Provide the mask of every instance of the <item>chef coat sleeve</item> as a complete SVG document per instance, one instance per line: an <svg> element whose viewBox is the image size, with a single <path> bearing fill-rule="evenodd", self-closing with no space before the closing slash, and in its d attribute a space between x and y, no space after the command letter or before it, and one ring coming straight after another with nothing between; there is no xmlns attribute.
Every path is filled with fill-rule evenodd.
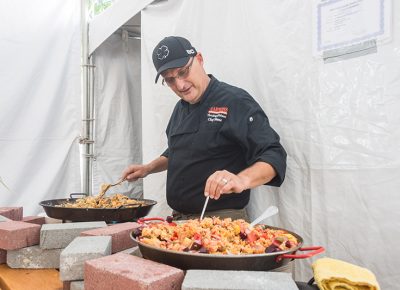
<svg viewBox="0 0 400 290"><path fill-rule="evenodd" d="M274 168L277 174L270 182L265 185L280 186L284 180L286 169L286 160L287 154L280 142L280 138L279 136L270 125L268 118L262 109L257 103L249 105L248 103L244 106L238 106L236 112L234 110L229 112L231 118L229 118L229 135L236 140L243 150L248 166L250 166L256 162L261 161L268 163ZM248 108L247 113L243 114L243 109L247 107Z"/></svg>
<svg viewBox="0 0 400 290"><path fill-rule="evenodd" d="M165 157L168 158L169 154L169 148L167 148L167 149L160 155Z"/></svg>

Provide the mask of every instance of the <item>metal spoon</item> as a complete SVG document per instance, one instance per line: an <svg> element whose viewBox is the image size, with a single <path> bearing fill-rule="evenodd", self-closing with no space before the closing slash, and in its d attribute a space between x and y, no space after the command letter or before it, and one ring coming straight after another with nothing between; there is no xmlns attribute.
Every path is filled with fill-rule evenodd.
<svg viewBox="0 0 400 290"><path fill-rule="evenodd" d="M202 212L200 218L200 222L202 220L205 212L205 210L207 206L209 200L209 196L207 196L205 203L203 207Z"/></svg>
<svg viewBox="0 0 400 290"><path fill-rule="evenodd" d="M278 213L279 210L278 209L276 206L270 206L257 218L250 224L250 228L254 227L255 225L264 220Z"/></svg>
<svg viewBox="0 0 400 290"><path fill-rule="evenodd" d="M101 190L97 197L95 198L100 199L105 195L105 194L108 189L114 186L121 184L122 182L126 180L126 178L124 178L113 184L102 184L101 186Z"/></svg>

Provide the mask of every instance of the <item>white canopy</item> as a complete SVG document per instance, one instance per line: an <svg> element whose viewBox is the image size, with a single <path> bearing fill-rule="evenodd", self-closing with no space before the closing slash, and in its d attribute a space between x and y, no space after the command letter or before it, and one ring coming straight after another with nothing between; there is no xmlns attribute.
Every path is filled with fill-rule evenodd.
<svg viewBox="0 0 400 290"><path fill-rule="evenodd" d="M399 279L400 255L397 250L397 241L400 237L400 200L398 193L400 186L400 116L400 21L398 3L393 3L392 41L378 46L376 53L328 64L312 56L312 1L214 1L210 0L194 1L172 0L155 2L141 11L141 41L120 36L120 32L109 37L95 50L96 45L91 45L95 63L96 133L94 172L94 193L102 182L114 181L130 162L148 162L160 154L166 147L165 127L177 98L168 88L154 84L155 73L151 59L152 48L166 35L180 35L188 38L204 58L206 71L219 79L247 90L263 107L288 153L288 169L285 182L281 188L259 187L253 191L248 210L252 219L272 203L279 207L280 216L266 222L294 231L303 237L306 245L320 245L326 248L325 256L344 260L367 268L375 272L382 289L396 289ZM11 25L1 27L1 44L0 151L0 176L15 194L10 193L0 185L0 206L23 205L28 214L35 214L41 209L36 205L39 200L65 197L66 193L79 190L77 143L80 122L79 91L79 1L50 1L45 5L36 6L31 2L23 4L12 3L0 12L1 19ZM171 211L165 204L165 172L149 176L144 181L144 196L160 202L151 215L165 215ZM316 258L296 262L296 279L305 281L312 277L310 264ZM121 190L140 193L140 184L126 185ZM27 13L31 16L29 25L18 26L25 21ZM109 14L114 23L125 23L129 16L117 21ZM132 3L132 12L139 7ZM110 32L118 28L114 24Z"/></svg>

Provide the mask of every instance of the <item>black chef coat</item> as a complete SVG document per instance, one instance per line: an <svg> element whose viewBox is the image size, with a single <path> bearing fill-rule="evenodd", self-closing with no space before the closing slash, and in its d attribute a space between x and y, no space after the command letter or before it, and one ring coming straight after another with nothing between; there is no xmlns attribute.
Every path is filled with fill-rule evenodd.
<svg viewBox="0 0 400 290"><path fill-rule="evenodd" d="M279 141L279 136L270 126L267 116L257 102L244 90L219 81L210 74L211 80L200 101L193 105L181 100L177 103L167 126L168 148L162 155L168 158L167 185L167 202L172 209L182 213L200 213L205 200L204 192L206 181L211 174L218 170L226 170L236 174L258 161L263 161L268 163L276 170L277 176L266 185L280 186L284 179L286 167L286 153ZM239 194L234 193L223 195L217 200L210 200L207 207L207 211L226 209L240 209L248 205L251 190L246 190Z"/></svg>

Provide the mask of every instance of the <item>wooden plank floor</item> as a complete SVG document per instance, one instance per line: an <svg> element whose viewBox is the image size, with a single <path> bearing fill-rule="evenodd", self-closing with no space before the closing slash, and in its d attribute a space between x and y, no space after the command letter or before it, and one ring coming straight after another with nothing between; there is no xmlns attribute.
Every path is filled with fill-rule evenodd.
<svg viewBox="0 0 400 290"><path fill-rule="evenodd" d="M15 269L9 268L5 263L0 266L0 290L63 290L63 283L59 279L59 272L55 269Z"/></svg>

